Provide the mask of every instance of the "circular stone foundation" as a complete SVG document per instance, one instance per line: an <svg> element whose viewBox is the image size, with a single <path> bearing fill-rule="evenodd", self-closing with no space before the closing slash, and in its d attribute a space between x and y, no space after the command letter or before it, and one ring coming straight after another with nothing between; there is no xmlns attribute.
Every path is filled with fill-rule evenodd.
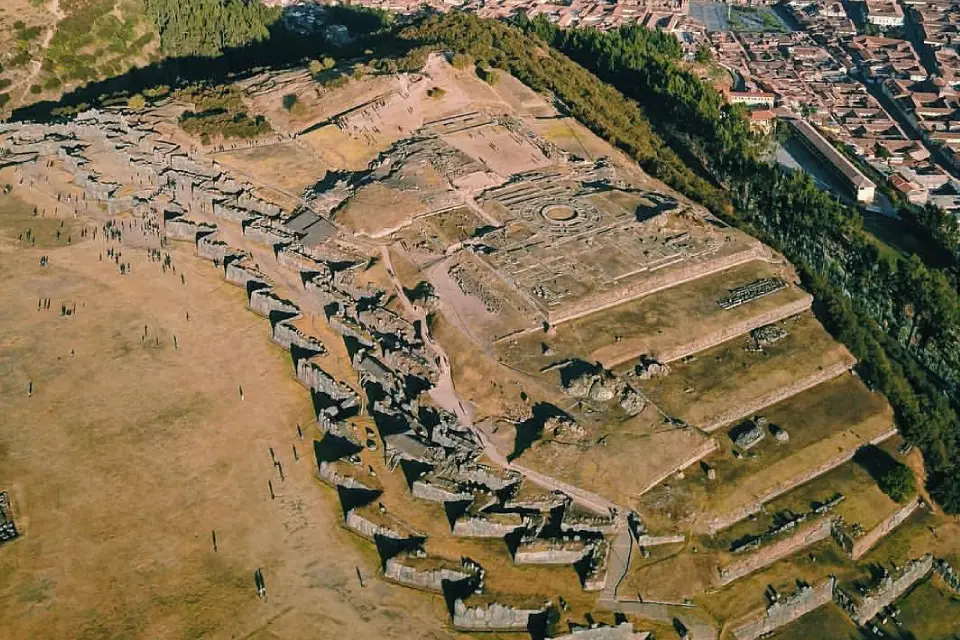
<svg viewBox="0 0 960 640"><path fill-rule="evenodd" d="M542 214L547 220L555 222L568 222L573 220L578 217L578 212L572 207L565 205L551 205L546 207L542 210Z"/></svg>

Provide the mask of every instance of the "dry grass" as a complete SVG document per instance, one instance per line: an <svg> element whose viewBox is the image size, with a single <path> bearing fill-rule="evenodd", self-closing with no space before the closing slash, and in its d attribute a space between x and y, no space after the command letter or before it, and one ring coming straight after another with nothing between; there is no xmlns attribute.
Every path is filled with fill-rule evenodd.
<svg viewBox="0 0 960 640"><path fill-rule="evenodd" d="M790 332L787 337L757 352L748 351L749 336L741 336L701 353L687 361L671 364L671 374L641 384L645 392L668 413L681 418L690 424L700 426L712 423L732 408L750 405L800 380L815 376L821 371L842 363L853 364L853 358L843 346L832 339L812 314L806 313L777 324Z"/></svg>
<svg viewBox="0 0 960 640"><path fill-rule="evenodd" d="M225 152L213 155L216 160L233 171L246 176L254 176L256 180L271 186L298 194L324 177L328 168L312 154L294 142L285 142L279 144Z"/></svg>
<svg viewBox="0 0 960 640"><path fill-rule="evenodd" d="M6 637L147 638L340 636L354 638L419 636L445 639L443 602L375 581L362 590L356 581L356 566L369 578L375 559L337 527L336 495L318 488L308 440L297 440L296 422L307 426L311 413L308 394L290 376L290 359L268 341L268 323L243 309L243 292L223 283L212 266L173 249L177 275L163 273L134 249L121 249L134 274L121 277L113 262L99 262L100 239L54 248L17 246L23 206L4 196L0 202L2 284L0 385L5 427L0 430L0 487L11 492L16 518L25 535L0 552L0 597ZM262 604L254 593L252 571L262 567L271 599ZM278 480L267 448L273 447L285 468L286 482ZM60 317L59 302L77 302L76 316ZM41 296L54 299L50 312L35 310ZM270 500L266 482L272 478L278 499ZM212 551L211 531L216 529L220 551ZM38 266L39 255L50 255L50 267ZM34 382L34 397L26 395L28 381ZM241 402L236 388L243 384L246 400ZM140 342L146 324L150 340ZM303 457L293 461L294 444Z"/></svg>
<svg viewBox="0 0 960 640"><path fill-rule="evenodd" d="M707 460L718 476L712 482L697 468L681 481L673 481L650 492L642 502L652 521L666 527L689 526L695 521L705 523L709 518L721 516L750 503L777 487L788 483L808 470L845 452L852 452L892 426L891 410L881 395L868 391L853 374L846 374L786 400L761 412L771 423L786 429L790 436L789 443L781 444L769 435L751 450L746 458L734 459L732 439L724 432L715 433L722 448ZM805 487L818 487L810 499L824 499L832 495L817 480ZM810 509L806 503L802 510Z"/></svg>
<svg viewBox="0 0 960 640"><path fill-rule="evenodd" d="M819 637L837 640L861 640L862 634L838 606L831 603L804 616L794 623L772 635L770 640L806 640Z"/></svg>
<svg viewBox="0 0 960 640"><path fill-rule="evenodd" d="M556 333L545 340L542 335L529 334L517 338L515 342L499 345L503 354L511 363L528 371L535 372L555 361L573 357L602 362L608 366L645 354L657 355L668 354L708 333L732 326L806 297L806 293L793 286L730 310L722 310L717 303L731 288L777 274L778 267L764 262L754 261L616 306L610 309L561 324L554 329ZM553 350L553 356L543 356L539 347L541 341L546 341Z"/></svg>

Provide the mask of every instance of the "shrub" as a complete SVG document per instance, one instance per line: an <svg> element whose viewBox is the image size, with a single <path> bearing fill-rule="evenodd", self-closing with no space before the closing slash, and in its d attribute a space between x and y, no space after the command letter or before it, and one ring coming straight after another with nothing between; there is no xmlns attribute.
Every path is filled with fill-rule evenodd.
<svg viewBox="0 0 960 640"><path fill-rule="evenodd" d="M915 495L917 490L915 477L911 469L902 463L897 463L883 473L878 480L879 487L892 499L899 503L904 502Z"/></svg>
<svg viewBox="0 0 960 640"><path fill-rule="evenodd" d="M462 70L473 64L473 59L468 55L461 53L456 53L451 57L450 61L451 65L458 69Z"/></svg>
<svg viewBox="0 0 960 640"><path fill-rule="evenodd" d="M282 99L283 108L289 112L297 105L298 99L295 94L285 94Z"/></svg>
<svg viewBox="0 0 960 640"><path fill-rule="evenodd" d="M427 90L427 97L434 98L438 99L443 97L446 93L444 89L439 87L432 87Z"/></svg>
<svg viewBox="0 0 960 640"><path fill-rule="evenodd" d="M146 105L146 101L143 95L138 93L131 96L130 97L127 102L127 105L130 109L137 110L143 109Z"/></svg>

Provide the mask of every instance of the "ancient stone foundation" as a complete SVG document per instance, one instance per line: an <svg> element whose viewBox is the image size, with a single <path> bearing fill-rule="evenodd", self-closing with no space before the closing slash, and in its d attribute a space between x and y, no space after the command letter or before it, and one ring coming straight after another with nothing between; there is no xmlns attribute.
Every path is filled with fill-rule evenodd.
<svg viewBox="0 0 960 640"><path fill-rule="evenodd" d="M464 569L455 569L446 567L428 568L420 568L412 565L403 557L398 556L387 560L385 564L384 576L388 579L406 586L436 593L444 593L444 582L456 583L471 578L474 574Z"/></svg>
<svg viewBox="0 0 960 640"><path fill-rule="evenodd" d="M482 606L468 607L462 600L458 599L454 602L453 625L458 629L472 631L497 631L526 630L530 621L531 616L542 614L546 611L547 606L536 608L517 608L495 602Z"/></svg>

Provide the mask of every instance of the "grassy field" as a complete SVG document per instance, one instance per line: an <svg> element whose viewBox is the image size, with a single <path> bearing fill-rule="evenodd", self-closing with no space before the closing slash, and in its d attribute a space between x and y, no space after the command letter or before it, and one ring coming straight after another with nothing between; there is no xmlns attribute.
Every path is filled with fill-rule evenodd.
<svg viewBox="0 0 960 640"><path fill-rule="evenodd" d="M645 392L667 412L697 426L713 423L732 407L750 405L800 380L809 378L840 363L853 363L853 358L844 347L832 339L812 314L806 313L777 324L789 332L786 337L759 352L747 350L750 340L749 336L741 336L712 349L702 352L688 361L672 364L670 375L657 378L641 384Z"/></svg>
<svg viewBox="0 0 960 640"><path fill-rule="evenodd" d="M357 567L370 579L378 562L372 552L339 529L335 495L317 486L314 463L305 455L295 462L292 447L308 454L312 434L309 394L291 378L289 357L270 343L268 323L245 311L243 291L223 283L214 268L178 249L171 250L178 274L164 273L137 248L120 247L133 272L125 277L103 253L102 239L78 239L78 225L98 226L94 219L71 219L62 229L73 234L70 245L55 239L58 222L32 218L32 208L9 196L0 196L0 293L7 302L1 309L0 400L5 415L0 433L0 488L9 491L23 536L0 552L0 601L6 638L106 638L293 637L334 634L346 638L448 638L443 601L372 580L362 589L356 579ZM258 601L251 573L262 568L270 600ZM272 446L285 467L286 481L279 481L268 453ZM35 247L16 241L26 224L38 237ZM40 297L52 298L52 310L36 311ZM60 305L76 305L76 315L60 316ZM297 440L296 423L304 425L307 440ZM273 480L277 498L271 501L266 481ZM50 266L40 267L39 256L50 255ZM217 532L218 550L212 549L212 531Z"/></svg>
<svg viewBox="0 0 960 640"><path fill-rule="evenodd" d="M829 638L833 640L862 640L864 637L858 629L836 605L829 604L802 617L794 623L772 635L770 640L808 640L812 638Z"/></svg>
<svg viewBox="0 0 960 640"><path fill-rule="evenodd" d="M769 434L742 459L733 456L733 443L726 433L715 433L721 449L706 460L718 476L711 482L702 470L692 470L683 480L674 480L644 496L641 504L652 521L667 527L701 526L714 516L720 516L752 502L795 478L814 466L827 462L846 451L851 452L893 425L890 410L882 396L868 391L855 375L846 374L764 410L763 415L790 434L789 442L781 445ZM810 499L825 499L832 495L831 483L816 480L799 489L813 488ZM767 511L776 510L777 500ZM803 503L803 511L810 507Z"/></svg>
<svg viewBox="0 0 960 640"><path fill-rule="evenodd" d="M960 621L960 597L954 592L938 577L934 577L919 584L904 598L897 603L901 611L899 620L902 624L902 629L910 633L917 640L950 640L955 637ZM880 627L897 638L898 632L897 626L891 622Z"/></svg>
<svg viewBox="0 0 960 640"><path fill-rule="evenodd" d="M741 323L804 298L808 294L793 286L732 309L722 310L716 302L731 289L763 277L778 275L777 267L768 263L755 261L661 291L606 310L560 324L546 341L554 353L545 357L539 348L544 338L540 335L526 335L499 347L502 355L515 366L534 372L556 361L573 357L612 366L644 354L667 355L707 334Z"/></svg>

